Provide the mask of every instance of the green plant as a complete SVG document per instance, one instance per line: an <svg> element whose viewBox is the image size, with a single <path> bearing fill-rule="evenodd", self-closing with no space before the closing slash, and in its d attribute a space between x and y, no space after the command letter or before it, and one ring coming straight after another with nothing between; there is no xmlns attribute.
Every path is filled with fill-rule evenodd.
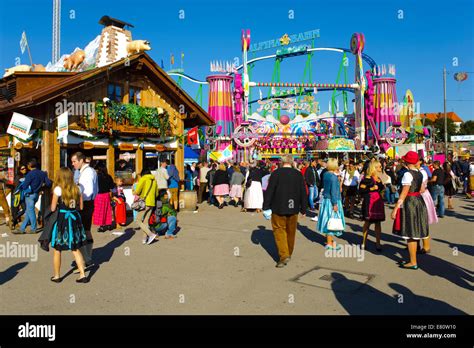
<svg viewBox="0 0 474 348"><path fill-rule="evenodd" d="M165 110L163 114L158 114L158 108L144 107L134 104L125 104L114 102L110 102L107 115L111 119L119 124L123 124L125 120L133 127L147 127L159 131L160 135L166 135L170 130L169 115ZM102 131L106 123L105 110L104 112L105 105L102 101L95 104L95 114L98 120L98 129ZM88 122L89 120L89 114L88 116Z"/></svg>

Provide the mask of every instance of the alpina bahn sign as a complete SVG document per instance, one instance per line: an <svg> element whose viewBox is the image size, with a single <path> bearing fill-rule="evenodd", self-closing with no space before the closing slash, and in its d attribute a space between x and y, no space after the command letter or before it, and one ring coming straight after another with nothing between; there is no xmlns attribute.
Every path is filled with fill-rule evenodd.
<svg viewBox="0 0 474 348"><path fill-rule="evenodd" d="M289 43L294 44L300 42L314 39L320 37L320 29L316 29L314 30L308 31L296 34L288 35L290 40ZM285 44L282 44L279 37L277 39L251 44L250 47L249 52L254 52L268 49L280 47Z"/></svg>

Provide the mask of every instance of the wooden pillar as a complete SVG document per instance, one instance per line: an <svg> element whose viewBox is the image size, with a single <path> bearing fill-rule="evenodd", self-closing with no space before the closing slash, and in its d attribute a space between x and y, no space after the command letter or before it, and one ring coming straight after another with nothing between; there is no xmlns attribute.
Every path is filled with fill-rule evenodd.
<svg viewBox="0 0 474 348"><path fill-rule="evenodd" d="M182 145L179 140L178 143L178 148L175 155L175 165L177 168L179 172L180 178L181 180L185 180L184 167L184 145ZM176 130L176 134L174 135L184 134L184 121L178 116L176 116L178 120Z"/></svg>
<svg viewBox="0 0 474 348"><path fill-rule="evenodd" d="M61 146L59 140L57 140L58 134L57 128L54 132L54 138L55 140L53 144L54 148L54 153L53 168L53 172L56 173L59 169L61 166L60 159L61 161ZM53 177L51 173L49 177Z"/></svg>
<svg viewBox="0 0 474 348"><path fill-rule="evenodd" d="M55 132L45 129L43 132L43 142L41 148L41 169L47 172L49 177L53 178L55 173L54 169L55 161L55 143L56 141L55 136Z"/></svg>
<svg viewBox="0 0 474 348"><path fill-rule="evenodd" d="M115 180L115 150L114 146L113 141L110 137L109 139L109 143L107 151L107 170L110 176L111 175Z"/></svg>
<svg viewBox="0 0 474 348"><path fill-rule="evenodd" d="M143 160L144 152L138 145L135 156L136 172L137 175L140 174L143 168L143 166L144 158Z"/></svg>
<svg viewBox="0 0 474 348"><path fill-rule="evenodd" d="M128 104L130 102L129 97L130 99L129 91L130 93L129 82L127 79L124 83L123 99L122 99L124 104Z"/></svg>

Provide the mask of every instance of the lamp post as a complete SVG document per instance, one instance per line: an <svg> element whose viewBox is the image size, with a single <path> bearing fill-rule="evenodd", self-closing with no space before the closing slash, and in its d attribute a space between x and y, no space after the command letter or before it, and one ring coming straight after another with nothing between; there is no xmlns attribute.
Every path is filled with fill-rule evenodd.
<svg viewBox="0 0 474 348"><path fill-rule="evenodd" d="M445 130L444 129L445 148L445 157L447 160L448 152L448 143L447 124L446 104L446 69L444 66L443 71L443 84L444 104L444 124Z"/></svg>

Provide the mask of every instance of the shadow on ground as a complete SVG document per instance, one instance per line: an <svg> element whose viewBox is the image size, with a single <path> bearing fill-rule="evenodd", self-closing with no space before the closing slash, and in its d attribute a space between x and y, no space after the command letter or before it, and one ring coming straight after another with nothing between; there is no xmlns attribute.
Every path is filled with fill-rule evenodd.
<svg viewBox="0 0 474 348"><path fill-rule="evenodd" d="M259 225L257 230L254 230L251 235L251 240L254 244L261 245L271 258L276 262L280 261L279 260L278 250L277 249L272 231L267 229L263 225Z"/></svg>
<svg viewBox="0 0 474 348"><path fill-rule="evenodd" d="M99 248L93 249L93 259L94 265L91 269L88 276L89 281L99 269L102 264L110 261L112 257L115 250L133 237L135 233L135 230L131 228L127 228L124 234L116 238L105 245Z"/></svg>
<svg viewBox="0 0 474 348"><path fill-rule="evenodd" d="M27 266L28 262L20 262L16 264L9 267L9 268L2 272L0 272L0 285L2 285L6 283L14 278L18 275L19 271L20 270Z"/></svg>
<svg viewBox="0 0 474 348"><path fill-rule="evenodd" d="M423 296L417 295L405 286L395 283L387 284L395 291L391 296L384 293L367 284L347 279L342 273L333 272L331 275L334 280L331 285L336 297L339 302L350 315L434 315L465 315L467 313L448 304L442 301ZM344 286L358 287L357 291L353 293L345 293L338 290L342 287L344 282Z"/></svg>

